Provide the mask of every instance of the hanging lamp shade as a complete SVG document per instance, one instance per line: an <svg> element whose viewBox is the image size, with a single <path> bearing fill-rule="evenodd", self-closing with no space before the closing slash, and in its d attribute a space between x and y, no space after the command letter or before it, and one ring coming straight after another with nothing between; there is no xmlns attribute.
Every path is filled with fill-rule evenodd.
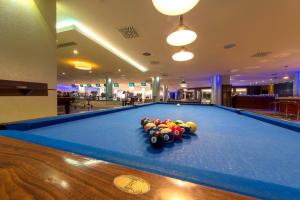
<svg viewBox="0 0 300 200"><path fill-rule="evenodd" d="M187 61L193 59L194 55L193 53L188 51L183 47L180 51L174 54L173 53L172 59L173 57L173 60L181 62L183 61Z"/></svg>
<svg viewBox="0 0 300 200"><path fill-rule="evenodd" d="M163 14L172 16L181 15L189 11L197 5L200 0L152 0L153 3L156 9Z"/></svg>

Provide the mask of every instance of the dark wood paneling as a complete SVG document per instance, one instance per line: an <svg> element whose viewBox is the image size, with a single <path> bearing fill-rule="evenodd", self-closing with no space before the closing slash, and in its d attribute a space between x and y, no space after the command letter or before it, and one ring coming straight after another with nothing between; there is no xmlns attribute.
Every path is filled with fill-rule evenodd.
<svg viewBox="0 0 300 200"><path fill-rule="evenodd" d="M21 81L1 80L0 81L0 96L48 96L48 85L45 83L25 82Z"/></svg>
<svg viewBox="0 0 300 200"><path fill-rule="evenodd" d="M136 170L129 168L64 152L1 136L0 137L0 200L51 200L55 199L60 200L130 200L140 199L145 200L172 200L176 199L187 200L250 200L252 198L212 188L158 175ZM114 178L123 174L136 176L145 180L150 183L151 189L148 193L141 195L134 195L126 193L116 188L113 184Z"/></svg>

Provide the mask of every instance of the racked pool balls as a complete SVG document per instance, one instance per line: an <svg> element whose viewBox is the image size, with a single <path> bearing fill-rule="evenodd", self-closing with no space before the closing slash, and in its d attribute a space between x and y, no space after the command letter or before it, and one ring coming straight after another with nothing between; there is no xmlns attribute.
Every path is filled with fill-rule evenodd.
<svg viewBox="0 0 300 200"><path fill-rule="evenodd" d="M153 123L157 125L159 125L161 122L161 120L157 118L155 119L153 119L152 122Z"/></svg>
<svg viewBox="0 0 300 200"><path fill-rule="evenodd" d="M153 146L155 148L162 148L164 144L164 139L162 134L158 131L150 135L149 136L149 141L152 147Z"/></svg>
<svg viewBox="0 0 300 200"><path fill-rule="evenodd" d="M183 135L187 135L191 133L191 127L185 124L179 124L179 125L183 130Z"/></svg>
<svg viewBox="0 0 300 200"><path fill-rule="evenodd" d="M148 132L148 131L151 127L155 127L157 126L153 123L147 123L144 127L144 132Z"/></svg>
<svg viewBox="0 0 300 200"><path fill-rule="evenodd" d="M183 134L183 129L179 126L175 126L173 127L172 128L172 133L174 134L175 140L181 139Z"/></svg>
<svg viewBox="0 0 300 200"><path fill-rule="evenodd" d="M186 125L190 127L191 131L191 133L194 133L192 134L196 133L197 129L197 127L196 123L192 122L187 122Z"/></svg>
<svg viewBox="0 0 300 200"><path fill-rule="evenodd" d="M167 128L163 129L162 130L161 128L160 133L163 134L164 142L167 143L172 143L174 141L175 137L171 129Z"/></svg>
<svg viewBox="0 0 300 200"><path fill-rule="evenodd" d="M143 125L144 127L144 123L146 120L150 120L150 119L146 117L142 119L140 123L142 127Z"/></svg>

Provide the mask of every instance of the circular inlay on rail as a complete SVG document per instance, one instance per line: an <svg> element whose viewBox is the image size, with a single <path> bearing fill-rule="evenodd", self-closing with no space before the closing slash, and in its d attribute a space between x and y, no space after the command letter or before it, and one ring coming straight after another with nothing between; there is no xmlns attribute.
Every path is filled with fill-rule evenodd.
<svg viewBox="0 0 300 200"><path fill-rule="evenodd" d="M140 194L144 194L150 191L150 185L148 182L141 178L135 176L129 175L123 175L116 177L114 180L114 184L116 187L122 191L132 194L138 195Z"/></svg>

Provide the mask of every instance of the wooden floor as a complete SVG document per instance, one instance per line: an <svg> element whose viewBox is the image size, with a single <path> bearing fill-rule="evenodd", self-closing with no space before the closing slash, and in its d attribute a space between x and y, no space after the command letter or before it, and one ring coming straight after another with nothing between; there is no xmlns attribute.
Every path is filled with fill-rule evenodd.
<svg viewBox="0 0 300 200"><path fill-rule="evenodd" d="M139 199L148 200L222 200L247 200L252 198L199 185L153 174L97 160L92 159L69 153L24 142L1 136L0 137L0 200L64 200L68 199L73 200L104 200L108 199L113 200ZM144 194L138 195L129 194L120 190L113 184L114 178L120 175L133 175L141 178L150 183L150 191Z"/></svg>

